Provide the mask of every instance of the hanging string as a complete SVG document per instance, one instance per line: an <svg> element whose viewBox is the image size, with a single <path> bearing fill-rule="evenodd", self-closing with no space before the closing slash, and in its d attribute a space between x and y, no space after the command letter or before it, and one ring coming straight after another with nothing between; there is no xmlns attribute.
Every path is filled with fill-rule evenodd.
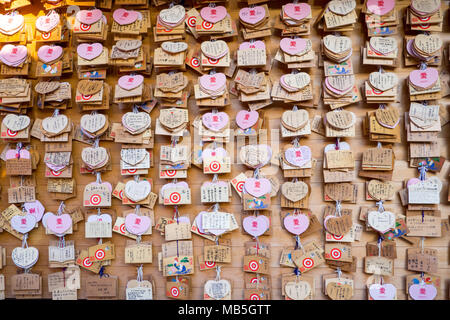
<svg viewBox="0 0 450 320"><path fill-rule="evenodd" d="M342 201L338 200L336 202L336 208L335 210L336 216L341 216L341 211L342 209L341 202Z"/></svg>
<svg viewBox="0 0 450 320"><path fill-rule="evenodd" d="M254 176L253 174L254 178L259 179L260 175L260 169L258 168L257 167L254 171Z"/></svg>
<svg viewBox="0 0 450 320"><path fill-rule="evenodd" d="M221 279L221 266L216 265L216 276L215 280L218 281L222 280Z"/></svg>
<svg viewBox="0 0 450 320"><path fill-rule="evenodd" d="M28 248L28 244L27 241L28 237L28 233L26 233L23 235L22 244L22 248Z"/></svg>
<svg viewBox="0 0 450 320"><path fill-rule="evenodd" d="M101 173L102 172L95 172L96 176L96 183L98 184L102 184Z"/></svg>
<svg viewBox="0 0 450 320"><path fill-rule="evenodd" d="M378 257L382 256L381 255L381 245L383 240L382 240L381 236L379 236L377 241L378 253Z"/></svg>
<svg viewBox="0 0 450 320"><path fill-rule="evenodd" d="M171 141L172 147L175 147L177 145L179 138L180 137L175 136L171 136Z"/></svg>
<svg viewBox="0 0 450 320"><path fill-rule="evenodd" d="M97 208L97 216L100 216L102 214L101 209L102 208ZM103 239L102 238L98 238L98 243L99 245L103 243Z"/></svg>
<svg viewBox="0 0 450 320"><path fill-rule="evenodd" d="M337 267L336 272L338 276L339 280L341 278L342 274L341 268L339 267Z"/></svg>
<svg viewBox="0 0 450 320"><path fill-rule="evenodd" d="M142 282L143 280L143 264L141 264L137 269L137 279L138 283ZM140 287L140 284L139 285Z"/></svg>
<svg viewBox="0 0 450 320"><path fill-rule="evenodd" d="M383 200L378 201L376 203L377 208L378 206L378 210L380 213L385 211L383 204Z"/></svg>
<svg viewBox="0 0 450 320"><path fill-rule="evenodd" d="M340 138L338 137L337 136L335 146L335 150L340 150Z"/></svg>
<svg viewBox="0 0 450 320"><path fill-rule="evenodd" d="M424 70L428 68L427 63L423 61L421 61L419 67L420 70Z"/></svg>

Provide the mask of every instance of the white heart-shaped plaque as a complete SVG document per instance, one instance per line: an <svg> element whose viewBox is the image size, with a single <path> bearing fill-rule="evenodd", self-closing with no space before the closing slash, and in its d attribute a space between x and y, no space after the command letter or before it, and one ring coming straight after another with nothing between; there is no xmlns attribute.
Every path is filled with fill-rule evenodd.
<svg viewBox="0 0 450 320"><path fill-rule="evenodd" d="M151 185L149 181L143 180L138 182L131 180L133 181L128 181L125 186L125 193L127 198L135 202L138 202L145 199L150 194L151 190Z"/></svg>

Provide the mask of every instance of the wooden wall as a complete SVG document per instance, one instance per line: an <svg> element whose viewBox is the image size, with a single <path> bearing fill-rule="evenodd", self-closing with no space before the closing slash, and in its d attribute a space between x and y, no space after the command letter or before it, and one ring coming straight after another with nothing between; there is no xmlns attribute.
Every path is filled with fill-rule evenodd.
<svg viewBox="0 0 450 320"><path fill-rule="evenodd" d="M279 267L279 259L282 249L294 245L294 237L280 226L280 195L272 199L273 233L262 240L271 244L271 259L272 293L273 299L281 299L281 274L292 272L290 268ZM321 171L324 146L333 141L313 133L300 143L311 147L314 158L318 160L314 175L311 179L312 194L309 206L321 222L325 204L323 200L323 180ZM249 236L238 230L226 236L232 241L232 263L222 267L222 278L232 280L232 299L242 299L244 274L242 270L243 242L251 240ZM114 233L112 240L116 247L116 257L111 266L106 268L107 273L119 276L120 298L124 299L127 278L136 276L136 267L124 263L124 248L127 238ZM32 270L43 273L44 297L52 296L47 290L47 273L61 270L48 268L48 244L54 237L46 235L41 224L39 229L32 231L28 243L38 248L40 253L39 261ZM364 231L361 241L353 243L354 254L358 257L357 270L355 274L355 293L353 299L366 299L366 280L370 275L363 273L363 260L366 242L376 240L376 233ZM394 145L396 160L393 178L396 190L401 189L404 179L418 176L417 169L407 166L407 144L402 121L402 143ZM443 281L441 298L447 299L450 274L449 263L449 236L426 240L425 245L439 250L439 273ZM197 213L209 207L200 203L199 188L202 182L211 180L211 176L203 175L201 170L193 166L188 172L188 181L193 192L193 204L180 207L180 214L189 215L192 221ZM369 73L376 70L376 66L361 66L360 49L366 39L365 31L360 21L353 32L349 34L353 42L353 61L358 84L361 88ZM344 140L349 142L356 156L358 169L362 151L373 145L362 134L362 118L369 109L363 101L346 108L358 116L356 137ZM399 299L406 299L405 286L406 276L413 273L406 270L406 249L412 245L403 240L396 240L398 257L395 261L395 276L390 280L397 286ZM86 145L76 141L73 145L74 169L77 185L77 197L66 202L68 208L80 205L84 186L95 179L92 175L79 175L81 149ZM20 241L4 231L0 236L0 245L7 248L7 265L0 273L6 275L6 297L12 297L9 276L18 272L11 259L11 250L20 245ZM45 165L41 162L35 173L38 184L38 198L50 212L57 210L59 202L51 200L46 191L47 182L44 176ZM101 142L102 146L109 148L112 153L112 171L102 174L103 181L109 181L114 185L123 179L119 174L119 154L121 146L112 142ZM215 271L202 271L196 266L192 281L193 286L192 299L202 299L204 282L215 277ZM279 118L286 107L279 103L264 108L267 129L280 128ZM155 278L157 299L165 299L165 281L155 263L144 265L144 275L150 274ZM157 169L160 145L169 143L168 137L156 137L154 150L155 158L155 167L151 169L149 175L154 181L154 193L167 181L158 178ZM450 206L447 201L449 166L447 161L438 176L443 180L444 186L441 195L441 206L442 218L448 218ZM394 69L400 80L401 102L397 105L403 113L409 109L407 92L404 81L413 67ZM322 292L321 275L333 272L325 263L306 274L315 278L315 299L327 299ZM74 234L67 236L67 240L75 240L76 248L85 248L96 243L96 239L85 239L83 222ZM353 220L358 221L359 206L370 204L364 198L364 179L357 178L355 182L359 187L357 204L344 204L353 209ZM3 165L0 169L1 199L0 210L7 206L7 190L9 182ZM235 214L240 224L241 206L239 197L233 190L232 202L221 206L226 210ZM445 125L439 138L442 156L449 158L448 140L450 136L449 125ZM164 240L157 231L144 239L153 241L154 262ZM273 31L274 36L264 39L273 57L279 45L280 37L278 31ZM324 72L318 67L310 70L315 85L316 95L320 94L319 89ZM120 122L122 114L130 110L120 110L117 105L111 105L108 115L112 122ZM34 25L34 18L41 8L37 1L35 7L19 10L26 15L28 21ZM225 108L231 119L244 106L232 95L232 106ZM287 71L281 63L274 62L270 76L273 81ZM313 40L313 49L317 51L322 35L313 27L309 38ZM232 165L232 173L221 175L221 179L231 179L246 168L241 165ZM172 216L171 208L155 205L155 216ZM237 22L239 7L237 1L229 1L228 11ZM195 256L202 253L203 238L193 235ZM76 106L72 110L63 111L75 122L79 122L81 113ZM388 205L394 208L397 213L405 213L397 195ZM192 97L188 106L191 120L200 113ZM310 117L327 112L328 108L319 103L317 108L309 109ZM447 13L442 36L447 48L450 38ZM279 13L281 6L279 2L270 3L272 21ZM323 7L322 3L309 1L313 8L313 17L317 16ZM242 40L240 35L228 43L233 53ZM51 115L50 111L41 112L35 109L31 113L32 117L41 118ZM42 157L44 153L43 144L33 138L32 143ZM318 233L303 240L304 244L314 238L323 242L323 233ZM118 80L111 70L106 81L113 86ZM119 212L127 208L114 198L113 207ZM189 69L186 73L193 82L197 81L197 74ZM187 40L191 48L199 43L189 34ZM402 14L409 1L397 1ZM151 114L153 128L159 112L156 108ZM150 41L152 49L156 47L151 34L144 41ZM152 22L156 21L157 11L151 7ZM401 25L397 38L401 42L404 33ZM77 81L74 75L70 80L74 89ZM90 272L82 269L81 274L82 279ZM79 298L85 298L82 288L79 292ZM155 74L144 81L153 82ZM447 99L442 99L444 107L449 104ZM282 182L282 175L279 170L278 175ZM449 70L446 64L443 69ZM289 143L284 141L279 144Z"/></svg>

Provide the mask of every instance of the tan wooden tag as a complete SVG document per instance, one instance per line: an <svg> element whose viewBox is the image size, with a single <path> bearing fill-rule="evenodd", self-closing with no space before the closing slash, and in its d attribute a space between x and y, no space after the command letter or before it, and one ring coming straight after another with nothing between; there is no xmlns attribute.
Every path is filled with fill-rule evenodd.
<svg viewBox="0 0 450 320"><path fill-rule="evenodd" d="M201 49L204 55L208 57L213 58L221 55L229 50L226 42L222 40L218 40L214 41L206 41L202 42L201 47Z"/></svg>
<svg viewBox="0 0 450 320"><path fill-rule="evenodd" d="M293 300L304 300L310 295L311 289L311 285L306 281L297 281L293 282L288 282L284 287L284 291L287 297L288 297Z"/></svg>
<svg viewBox="0 0 450 320"><path fill-rule="evenodd" d="M309 115L307 111L303 109L299 109L301 110L291 111L285 111L282 115L282 122L288 129L292 129L294 131L298 130L304 127L307 123L309 119Z"/></svg>
<svg viewBox="0 0 450 320"><path fill-rule="evenodd" d="M100 91L103 86L103 81L95 80L82 80L78 82L77 89L82 95L92 95Z"/></svg>
<svg viewBox="0 0 450 320"><path fill-rule="evenodd" d="M159 120L162 125L170 129L174 129L179 127L188 121L188 110L184 109L174 108L171 108L167 109L163 109L160 111Z"/></svg>
<svg viewBox="0 0 450 320"><path fill-rule="evenodd" d="M342 284L335 282L331 282L327 285L326 289L327 295L333 300L349 300L353 295L353 287L347 284Z"/></svg>
<svg viewBox="0 0 450 320"><path fill-rule="evenodd" d="M415 37L414 42L414 46L418 48L421 51L429 55L430 55L437 51L441 48L443 43L441 37L438 35L432 34L428 35L424 34L419 34Z"/></svg>
<svg viewBox="0 0 450 320"><path fill-rule="evenodd" d="M368 184L368 192L371 197L379 201L382 200L389 200L393 198L394 194L394 186L388 181L384 182L377 180L370 180Z"/></svg>
<svg viewBox="0 0 450 320"><path fill-rule="evenodd" d="M46 94L54 91L60 87L60 82L58 81L40 81L40 82L36 84L35 89L36 92L40 94Z"/></svg>
<svg viewBox="0 0 450 320"><path fill-rule="evenodd" d="M309 191L309 188L307 184L302 181L299 181L295 182L286 182L282 184L281 189L282 194L288 199L294 202L300 201L301 199L305 198Z"/></svg>
<svg viewBox="0 0 450 320"><path fill-rule="evenodd" d="M352 198L353 190L353 185L349 183L331 183L325 185L325 195L331 199L335 201L345 201Z"/></svg>
<svg viewBox="0 0 450 320"><path fill-rule="evenodd" d="M375 113L376 119L381 125L384 125L390 127L394 127L399 121L400 115L398 109L395 107L389 107L387 108L381 109L377 109Z"/></svg>
<svg viewBox="0 0 450 320"><path fill-rule="evenodd" d="M396 38L392 37L371 37L369 41L371 47L375 50L383 54L387 54L397 49L398 47Z"/></svg>
<svg viewBox="0 0 450 320"><path fill-rule="evenodd" d="M356 122L356 117L354 113L349 111L344 110L342 111L331 111L326 114L326 119L327 123L336 128L341 129L346 129L352 127Z"/></svg>
<svg viewBox="0 0 450 320"><path fill-rule="evenodd" d="M352 42L350 38L345 36L340 36L328 35L323 38L323 43L326 48L327 49L336 54L340 54L347 51L348 50L350 50L352 46Z"/></svg>
<svg viewBox="0 0 450 320"><path fill-rule="evenodd" d="M340 217L332 217L327 220L325 226L328 232L338 236L343 236L351 229L353 224L351 215L343 215Z"/></svg>
<svg viewBox="0 0 450 320"><path fill-rule="evenodd" d="M377 72L379 71L370 73L369 78L370 85L374 88L379 90L382 91L386 91L395 87L398 83L398 78L396 74L395 73L387 72Z"/></svg>

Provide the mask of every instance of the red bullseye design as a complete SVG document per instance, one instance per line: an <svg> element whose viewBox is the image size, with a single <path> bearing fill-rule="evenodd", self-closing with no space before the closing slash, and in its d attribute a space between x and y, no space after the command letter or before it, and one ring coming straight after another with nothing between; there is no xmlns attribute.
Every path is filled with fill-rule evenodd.
<svg viewBox="0 0 450 320"><path fill-rule="evenodd" d="M127 172L131 174L133 174L137 172L137 169L127 169Z"/></svg>
<svg viewBox="0 0 450 320"><path fill-rule="evenodd" d="M101 260L105 258L105 251L102 249L98 249L95 253L95 257L97 260Z"/></svg>
<svg viewBox="0 0 450 320"><path fill-rule="evenodd" d="M335 240L339 240L343 239L344 236L337 236L333 234L331 234L332 236Z"/></svg>
<svg viewBox="0 0 450 320"><path fill-rule="evenodd" d="M205 261L205 266L209 268L211 268L215 266L217 264L213 261Z"/></svg>
<svg viewBox="0 0 450 320"><path fill-rule="evenodd" d="M9 129L7 129L7 135L11 137L13 137L17 135L18 133L17 131L13 131Z"/></svg>
<svg viewBox="0 0 450 320"><path fill-rule="evenodd" d="M91 26L91 25L84 24L80 24L80 30L85 31L86 31L90 30Z"/></svg>
<svg viewBox="0 0 450 320"><path fill-rule="evenodd" d="M249 298L251 300L260 300L260 298L258 294L251 294Z"/></svg>
<svg viewBox="0 0 450 320"><path fill-rule="evenodd" d="M51 34L50 32L45 32L47 33L41 33L42 39L47 40L50 38Z"/></svg>
<svg viewBox="0 0 450 320"><path fill-rule="evenodd" d="M253 271L257 271L259 269L259 265L257 261L253 260L251 262L250 260L248 267L249 265L249 269Z"/></svg>
<svg viewBox="0 0 450 320"><path fill-rule="evenodd" d="M424 18L418 17L419 20L423 22L426 22L430 20L432 18L430 17L426 17Z"/></svg>
<svg viewBox="0 0 450 320"><path fill-rule="evenodd" d="M126 233L125 224L122 224L119 229L120 229L120 232L124 234Z"/></svg>
<svg viewBox="0 0 450 320"><path fill-rule="evenodd" d="M167 176L172 177L176 175L176 170L166 170L165 172Z"/></svg>
<svg viewBox="0 0 450 320"><path fill-rule="evenodd" d="M102 199L101 200L101 196L97 194L93 194L90 198L90 203L92 203L94 205L98 205L100 204Z"/></svg>
<svg viewBox="0 0 450 320"><path fill-rule="evenodd" d="M54 176L60 176L62 173L62 169L61 171L57 171L51 170L51 174Z"/></svg>
<svg viewBox="0 0 450 320"><path fill-rule="evenodd" d="M203 21L202 24L202 28L206 30L209 30L213 28L214 24L211 23L207 21Z"/></svg>
<svg viewBox="0 0 450 320"><path fill-rule="evenodd" d="M236 184L236 189L240 192L244 191L243 190L243 189L245 182L243 181L241 181Z"/></svg>
<svg viewBox="0 0 450 320"><path fill-rule="evenodd" d="M341 258L342 254L342 253L339 249L335 248L330 251L330 254L333 259L337 259Z"/></svg>
<svg viewBox="0 0 450 320"><path fill-rule="evenodd" d="M170 290L171 295L174 297L178 297L180 293L178 288L176 287L172 287Z"/></svg>
<svg viewBox="0 0 450 320"><path fill-rule="evenodd" d="M194 57L191 59L191 65L196 68L200 66L200 63L199 59L198 59Z"/></svg>
<svg viewBox="0 0 450 320"><path fill-rule="evenodd" d="M217 59L208 58L208 62L213 65L220 63L219 62L219 60Z"/></svg>
<svg viewBox="0 0 450 320"><path fill-rule="evenodd" d="M172 193L169 197L170 201L173 203L178 203L181 199L181 197L179 193L177 192Z"/></svg>
<svg viewBox="0 0 450 320"><path fill-rule="evenodd" d="M420 28L425 30L430 28L432 26L429 24L420 24L419 26Z"/></svg>
<svg viewBox="0 0 450 320"><path fill-rule="evenodd" d="M305 258L302 262L303 266L308 269L313 267L314 265L314 260L310 258Z"/></svg>
<svg viewBox="0 0 450 320"><path fill-rule="evenodd" d="M221 168L221 166L219 162L218 161L214 161L210 163L209 167L212 172L218 172Z"/></svg>
<svg viewBox="0 0 450 320"><path fill-rule="evenodd" d="M191 27L195 27L196 25L196 17L194 16L192 16L187 19L187 24Z"/></svg>
<svg viewBox="0 0 450 320"><path fill-rule="evenodd" d="M88 257L87 257L85 258L84 258L82 263L84 267L87 267L88 268L92 266L93 264L94 263L90 261Z"/></svg>

